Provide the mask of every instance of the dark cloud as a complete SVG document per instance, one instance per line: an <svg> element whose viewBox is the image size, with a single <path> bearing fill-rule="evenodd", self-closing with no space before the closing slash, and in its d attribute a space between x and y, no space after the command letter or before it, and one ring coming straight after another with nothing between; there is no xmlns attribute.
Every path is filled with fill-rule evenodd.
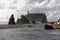
<svg viewBox="0 0 60 40"><path fill-rule="evenodd" d="M29 0L28 4L29 2L31 5L34 1L35 4L35 2L39 2L40 3L44 1L45 0Z"/></svg>
<svg viewBox="0 0 60 40"><path fill-rule="evenodd" d="M58 18L60 14L59 13L60 13L59 11L60 11L60 0L23 0L23 1L20 0L7 0L5 3L6 3L6 5L3 3L2 4L0 3L0 9L4 9L6 7L8 9L6 12L6 14L7 12L10 11L9 9L13 9L11 11L10 14L12 13L13 10L16 10L14 11L15 12L15 16L17 14L17 16L16 17L18 17L19 16L20 17L21 14L25 14L25 13L21 13L22 11L21 10L25 10L26 9L27 12L29 10L30 12L37 12L37 13L40 13L40 12L45 12L49 20L51 19L52 20L54 19L54 20ZM21 2L21 4L18 3ZM25 1L27 2L25 3ZM7 2L7 1L9 1ZM22 9L20 10L20 9ZM17 1L18 1L18 2ZM24 1L24 2L23 1ZM4 11L5 11L5 10ZM57 14L58 13L58 14Z"/></svg>
<svg viewBox="0 0 60 40"><path fill-rule="evenodd" d="M58 7L56 10L55 6L54 8L36 8L38 7L31 9L30 12L42 12L47 11L45 12L50 11L54 11L58 10ZM59 10L60 10L60 9L59 9Z"/></svg>

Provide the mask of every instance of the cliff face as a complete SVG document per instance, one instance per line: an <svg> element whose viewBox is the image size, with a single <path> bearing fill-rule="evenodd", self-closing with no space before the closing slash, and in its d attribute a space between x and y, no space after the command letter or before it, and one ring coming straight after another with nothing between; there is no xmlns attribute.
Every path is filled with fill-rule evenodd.
<svg viewBox="0 0 60 40"><path fill-rule="evenodd" d="M12 14L9 20L8 24L11 25L15 25L15 22L14 15Z"/></svg>
<svg viewBox="0 0 60 40"><path fill-rule="evenodd" d="M47 22L47 18L45 14L36 13L32 14L34 13L26 15L26 18L30 21L34 20L38 22L46 23Z"/></svg>
<svg viewBox="0 0 60 40"><path fill-rule="evenodd" d="M22 23L26 24L24 23L32 23L34 19L35 23L36 22L46 23L47 22L47 18L45 14L37 13L30 13L26 15L24 15L24 18L22 15L20 21L21 19Z"/></svg>
<svg viewBox="0 0 60 40"><path fill-rule="evenodd" d="M21 19L17 19L17 24L28 24L29 22L29 20L23 15L22 14Z"/></svg>

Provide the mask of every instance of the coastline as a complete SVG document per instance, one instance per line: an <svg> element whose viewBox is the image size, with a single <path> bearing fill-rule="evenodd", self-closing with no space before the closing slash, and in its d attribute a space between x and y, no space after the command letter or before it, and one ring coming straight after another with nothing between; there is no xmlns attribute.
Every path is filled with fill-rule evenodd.
<svg viewBox="0 0 60 40"><path fill-rule="evenodd" d="M19 24L14 25L2 24L0 24L0 29L4 29L11 28L37 28L44 29L45 24L23 24L17 25ZM29 27L30 26L32 27Z"/></svg>

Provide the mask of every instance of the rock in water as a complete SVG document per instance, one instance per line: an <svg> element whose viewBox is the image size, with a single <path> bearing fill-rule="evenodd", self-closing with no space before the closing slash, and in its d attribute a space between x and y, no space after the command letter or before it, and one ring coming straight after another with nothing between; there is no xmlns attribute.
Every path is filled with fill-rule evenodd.
<svg viewBox="0 0 60 40"><path fill-rule="evenodd" d="M28 27L32 27L30 24Z"/></svg>
<svg viewBox="0 0 60 40"><path fill-rule="evenodd" d="M53 26L49 25L46 24L45 27L45 29L53 29Z"/></svg>
<svg viewBox="0 0 60 40"><path fill-rule="evenodd" d="M15 23L14 15L12 14L9 20L8 24L10 25L14 25Z"/></svg>

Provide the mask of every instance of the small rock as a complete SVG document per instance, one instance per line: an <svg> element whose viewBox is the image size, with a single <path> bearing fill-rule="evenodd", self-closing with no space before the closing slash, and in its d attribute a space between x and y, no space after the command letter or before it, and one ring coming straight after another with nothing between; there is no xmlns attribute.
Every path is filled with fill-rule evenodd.
<svg viewBox="0 0 60 40"><path fill-rule="evenodd" d="M28 27L32 27L30 24Z"/></svg>
<svg viewBox="0 0 60 40"><path fill-rule="evenodd" d="M45 27L45 29L53 29L53 26L49 25L46 24Z"/></svg>

